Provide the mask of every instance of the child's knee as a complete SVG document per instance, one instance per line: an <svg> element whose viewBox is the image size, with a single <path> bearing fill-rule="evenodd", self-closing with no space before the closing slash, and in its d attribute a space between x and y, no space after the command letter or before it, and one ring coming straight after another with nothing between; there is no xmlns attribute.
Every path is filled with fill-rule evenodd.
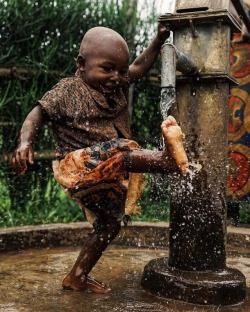
<svg viewBox="0 0 250 312"><path fill-rule="evenodd" d="M105 215L106 216L98 217L96 220L93 225L95 232L100 235L108 234L111 240L114 239L119 232L121 228L121 222L113 217L112 217Z"/></svg>
<svg viewBox="0 0 250 312"><path fill-rule="evenodd" d="M117 235L119 232L121 228L121 222L117 220L115 220L108 224L109 226L110 231L111 239L114 239Z"/></svg>

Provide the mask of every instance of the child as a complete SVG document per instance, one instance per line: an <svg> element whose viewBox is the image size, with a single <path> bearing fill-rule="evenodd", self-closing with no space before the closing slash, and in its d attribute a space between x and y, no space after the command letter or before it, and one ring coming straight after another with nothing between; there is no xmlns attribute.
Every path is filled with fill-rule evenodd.
<svg viewBox="0 0 250 312"><path fill-rule="evenodd" d="M88 274L97 262L108 245L116 236L120 229L120 216L124 213L127 191L126 180L129 172L167 172L180 169L184 174L187 169L187 158L183 148L181 131L174 118L170 117L162 123L162 130L166 145L173 158L168 156L166 151L145 151L140 149L136 142L129 140L129 118L127 96L128 87L147 73L155 61L162 45L170 33L160 24L157 35L140 56L129 66L129 53L127 44L121 36L113 30L102 27L96 27L89 30L85 35L82 41L77 59L77 76L63 79L51 90L47 92L28 115L22 127L17 148L14 152L12 158L12 166L16 173L23 174L27 169L27 164L34 164L32 144L38 131L46 121L50 120L56 141L56 158L53 167L55 177L64 188L67 194L81 206L87 217L93 224L94 230L86 240L78 258L70 272L64 279L62 284L64 288L74 290L88 290L99 293L106 293L112 291L109 287L89 277ZM132 174L129 181L128 203L132 208L140 193L140 175Z"/></svg>

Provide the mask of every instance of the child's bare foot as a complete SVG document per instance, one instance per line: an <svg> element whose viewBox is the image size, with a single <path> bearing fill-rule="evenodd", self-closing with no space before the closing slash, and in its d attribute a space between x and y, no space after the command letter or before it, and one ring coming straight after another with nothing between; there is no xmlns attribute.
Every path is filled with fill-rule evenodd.
<svg viewBox="0 0 250 312"><path fill-rule="evenodd" d="M104 284L88 276L78 277L71 280L69 276L66 276L63 281L62 285L64 289L80 291L89 290L96 293L107 293L111 292L111 288Z"/></svg>
<svg viewBox="0 0 250 312"><path fill-rule="evenodd" d="M162 132L166 145L167 148L173 158L175 159L176 163L184 175L185 173L186 175L188 168L188 160L183 144L183 134L174 117L172 116L168 116L167 119L162 122L161 127Z"/></svg>

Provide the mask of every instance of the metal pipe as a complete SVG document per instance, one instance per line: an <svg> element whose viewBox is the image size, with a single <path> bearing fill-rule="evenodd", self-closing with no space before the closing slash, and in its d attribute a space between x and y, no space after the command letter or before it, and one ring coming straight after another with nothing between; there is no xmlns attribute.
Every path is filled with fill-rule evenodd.
<svg viewBox="0 0 250 312"><path fill-rule="evenodd" d="M161 83L161 87L170 86L175 86L175 72L176 69L185 75L198 75L204 72L205 66L201 61L190 56L184 53L172 44L167 43L162 46L161 56L162 58L162 68L168 68L168 70L162 72ZM171 71L175 71L173 72L171 74Z"/></svg>
<svg viewBox="0 0 250 312"><path fill-rule="evenodd" d="M163 117L163 119L166 119L168 115L168 112L171 107L176 101L176 92L175 88L176 80L176 52L174 46L170 44L165 44L162 46L161 53L162 66L161 73L161 100L160 105L161 113ZM166 68L169 70L162 70Z"/></svg>
<svg viewBox="0 0 250 312"><path fill-rule="evenodd" d="M174 46L175 48L177 58L176 69L185 75L193 75L191 76L199 75L203 72L204 72L205 67L203 63L200 60L192 58L192 57L184 53L178 49Z"/></svg>
<svg viewBox="0 0 250 312"><path fill-rule="evenodd" d="M228 76L230 68L229 59L229 53L231 34L231 25L235 30L235 24L227 10L229 6L229 0L218 1L208 0L178 0L179 7L183 10L189 9L190 5L193 9L192 13L183 11L161 19L161 23L174 27L174 45L182 50L183 54L174 47L174 53L176 58L175 67L185 75L177 74L177 84L170 81L165 85L165 77L175 77L167 72L171 70L165 63L165 72L163 76L162 87L176 88L176 102L170 113L175 117L185 134L185 146L192 169L186 177L176 173L171 176L170 208L169 247L169 258L152 259L145 267L142 279L142 286L157 294L170 298L199 304L228 305L241 302L246 297L246 280L243 274L238 270L226 267L226 253L225 249L226 229L226 196L227 168L227 126L229 85L230 79L221 79L222 76ZM210 10L201 13L193 10L206 5ZM209 82L203 78L212 74L213 78ZM197 65L196 59L200 59L206 65ZM193 77L200 74L205 66L207 72L197 77ZM190 32L190 19L195 21Z"/></svg>
<svg viewBox="0 0 250 312"><path fill-rule="evenodd" d="M175 47L174 45L166 43L162 46L161 53L162 66L161 75L161 101L160 106L163 119L167 117L169 110L176 101L176 88L175 90L176 82L176 70L180 71L183 75L197 75L201 74L204 70L204 64L198 60L194 60L192 57L187 55Z"/></svg>

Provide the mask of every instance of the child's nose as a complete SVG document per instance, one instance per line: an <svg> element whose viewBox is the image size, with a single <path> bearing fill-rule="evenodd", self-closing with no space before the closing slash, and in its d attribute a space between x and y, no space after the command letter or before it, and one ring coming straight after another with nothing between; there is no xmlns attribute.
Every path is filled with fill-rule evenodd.
<svg viewBox="0 0 250 312"><path fill-rule="evenodd" d="M112 80L116 81L120 81L120 75L118 71L113 71L113 74L111 78L112 78Z"/></svg>

